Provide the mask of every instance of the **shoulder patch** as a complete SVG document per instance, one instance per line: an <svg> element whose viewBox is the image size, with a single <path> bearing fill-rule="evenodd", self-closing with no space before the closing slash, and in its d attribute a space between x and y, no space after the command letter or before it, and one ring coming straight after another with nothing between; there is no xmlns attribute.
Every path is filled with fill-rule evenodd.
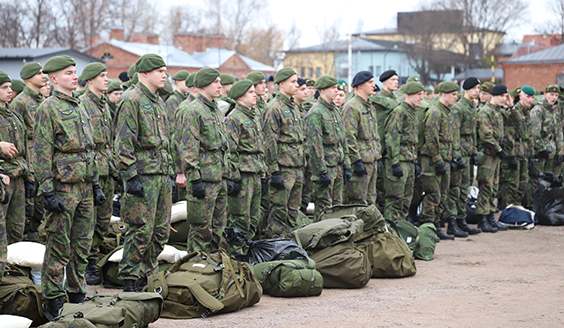
<svg viewBox="0 0 564 328"><path fill-rule="evenodd" d="M73 113L73 110L69 109L61 111L60 112L60 113L66 116L67 116Z"/></svg>
<svg viewBox="0 0 564 328"><path fill-rule="evenodd" d="M285 114L289 114L292 112L288 109L287 109L282 112Z"/></svg>
<svg viewBox="0 0 564 328"><path fill-rule="evenodd" d="M148 110L152 109L153 108L151 104L145 104L147 105L143 105L142 107Z"/></svg>
<svg viewBox="0 0 564 328"><path fill-rule="evenodd" d="M245 125L249 125L253 122L251 120L247 120L245 121L244 122Z"/></svg>
<svg viewBox="0 0 564 328"><path fill-rule="evenodd" d="M38 106L36 104L30 104L30 108L34 109Z"/></svg>

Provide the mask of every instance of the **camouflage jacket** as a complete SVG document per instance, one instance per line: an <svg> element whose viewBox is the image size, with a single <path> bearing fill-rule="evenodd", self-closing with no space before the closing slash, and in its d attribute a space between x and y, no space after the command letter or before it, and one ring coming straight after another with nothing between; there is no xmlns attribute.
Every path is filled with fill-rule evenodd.
<svg viewBox="0 0 564 328"><path fill-rule="evenodd" d="M546 149L551 151L549 158L551 159L556 155L563 154L562 118L560 117L560 113L557 102L553 105L549 105L545 99L543 99L537 103L531 111L531 132L534 143L534 154Z"/></svg>
<svg viewBox="0 0 564 328"><path fill-rule="evenodd" d="M169 125L163 100L155 93L151 93L140 81L118 107L115 146L114 147L119 169L125 181L137 175L157 175L172 174L172 161L170 153Z"/></svg>
<svg viewBox="0 0 564 328"><path fill-rule="evenodd" d="M369 100L365 100L357 95L343 106L343 118L348 148L350 163L361 160L365 163L372 163L381 158L381 150L380 137L378 131L378 125L376 119L376 113Z"/></svg>
<svg viewBox="0 0 564 328"><path fill-rule="evenodd" d="M71 97L58 91L54 91L53 95L45 100L38 109L36 115L34 149L32 155L32 161L35 172L35 177L38 184L38 196L54 190L53 180L63 183L71 183L98 181L97 169L93 150L95 146L91 120L85 109L80 104L77 98Z"/></svg>
<svg viewBox="0 0 564 328"><path fill-rule="evenodd" d="M134 91L138 86L135 84L130 84L130 86L126 89L124 91L120 97L118 101L118 107L122 104L125 99L129 97L127 96Z"/></svg>
<svg viewBox="0 0 564 328"><path fill-rule="evenodd" d="M491 104L487 104L480 109L477 120L478 138L480 147L484 153L491 156L495 156L502 147L502 142L504 135L504 131L503 118L500 111L504 109L500 106L495 106Z"/></svg>
<svg viewBox="0 0 564 328"><path fill-rule="evenodd" d="M405 101L393 109L388 118L385 128L386 153L385 158L390 159L392 164L395 164L404 161L415 162L417 158L418 129L419 123L416 113L416 109Z"/></svg>
<svg viewBox="0 0 564 328"><path fill-rule="evenodd" d="M169 127L171 134L174 130L175 124L175 113L179 105L186 99L187 99L187 95L181 93L177 91L174 91L174 92L167 100L165 104L167 116L169 121L170 126Z"/></svg>
<svg viewBox="0 0 564 328"><path fill-rule="evenodd" d="M528 158L534 154L534 145L531 130L531 117L530 112L531 114L532 105L526 109L520 102L515 105L515 108L521 112L522 122L522 126L521 135L522 141L521 145L523 149L523 157Z"/></svg>
<svg viewBox="0 0 564 328"><path fill-rule="evenodd" d="M34 130L35 118L37 109L44 100L43 96L26 87L23 92L18 95L11 103L12 110L21 116L24 122L25 126L27 130L27 137L30 141L30 147L32 146L34 135Z"/></svg>
<svg viewBox="0 0 564 328"><path fill-rule="evenodd" d="M452 112L454 120L454 133L457 134L453 149L454 153L453 157L456 158L463 157L467 157L473 154L477 154L476 118L477 114L476 104L472 101L465 98L466 97L461 97L452 107Z"/></svg>
<svg viewBox="0 0 564 328"><path fill-rule="evenodd" d="M229 145L231 164L233 168L233 179L241 179L240 172L253 173L263 175L266 171L266 167L264 161L264 144L260 113L254 108L250 109L238 103L231 112L225 119L226 124L227 138Z"/></svg>
<svg viewBox="0 0 564 328"><path fill-rule="evenodd" d="M383 150L383 156L388 148L386 148L385 134L384 132L387 119L392 110L399 105L399 103L393 94L383 90L376 94L369 97L369 100L372 104L376 112L376 116L381 147Z"/></svg>
<svg viewBox="0 0 564 328"><path fill-rule="evenodd" d="M227 140L223 114L218 109L216 103L199 94L195 100L189 103L187 107L181 112L180 121L182 125L179 131L180 141L179 147L180 151L180 159L182 163L182 172L185 172L187 180L190 181L201 179L208 182L218 182L225 178L231 178L230 159L230 155Z"/></svg>
<svg viewBox="0 0 564 328"><path fill-rule="evenodd" d="M504 147L509 156L514 156L521 159L525 157L524 150L525 146L524 131L525 120L521 110L515 106L516 107L504 107L501 112L504 120L504 137L503 141Z"/></svg>
<svg viewBox="0 0 564 328"><path fill-rule="evenodd" d="M303 113L303 117L305 117L305 114L316 104L318 100L312 97L307 97L302 103L300 107L302 108Z"/></svg>
<svg viewBox="0 0 564 328"><path fill-rule="evenodd" d="M430 157L434 163L441 161L447 163L452 160L453 134L454 124L451 109L439 101L432 104L430 108L425 112L424 121L424 128L418 132L418 143L420 144L421 154Z"/></svg>
<svg viewBox="0 0 564 328"><path fill-rule="evenodd" d="M303 143L305 139L303 128L303 119L301 114L295 106L293 100L280 93L278 93L273 101L269 104L265 114L264 121L266 160L269 175L280 170L279 166L297 168L302 168L305 164L304 147Z"/></svg>
<svg viewBox="0 0 564 328"><path fill-rule="evenodd" d="M6 103L6 107L0 107L0 140L3 141L13 143L18 151L18 152L12 159L0 152L0 159L3 159L2 168L6 175L12 178L22 176L29 180L33 180L33 169L31 163L31 158L29 151L27 133L23 120L20 115L13 111L10 105Z"/></svg>
<svg viewBox="0 0 564 328"><path fill-rule="evenodd" d="M337 108L333 103L329 103L320 97L317 103L309 110L305 124L307 148L307 153L309 156L309 165L312 171L312 180L319 180L319 174L327 171L327 167L334 167L340 165L344 165L350 168L350 161L348 157L348 148L344 131L344 124Z"/></svg>
<svg viewBox="0 0 564 328"><path fill-rule="evenodd" d="M95 145L94 150L99 176L118 176L117 165L113 151L114 129L109 107L105 99L99 97L90 90L87 90L80 98L81 104L90 117L94 136L93 138Z"/></svg>
<svg viewBox="0 0 564 328"><path fill-rule="evenodd" d="M258 112L261 117L261 122L264 115L264 114L266 110L266 103L263 98L257 95L257 99L255 107L258 111Z"/></svg>

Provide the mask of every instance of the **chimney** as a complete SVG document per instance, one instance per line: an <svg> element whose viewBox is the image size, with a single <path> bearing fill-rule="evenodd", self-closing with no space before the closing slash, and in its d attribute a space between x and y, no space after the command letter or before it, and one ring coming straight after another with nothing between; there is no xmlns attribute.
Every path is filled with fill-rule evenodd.
<svg viewBox="0 0 564 328"><path fill-rule="evenodd" d="M210 48L214 48L225 49L226 39L226 37L222 35L215 35L209 37L209 46Z"/></svg>
<svg viewBox="0 0 564 328"><path fill-rule="evenodd" d="M159 35L155 34L150 34L148 35L147 36L147 43L157 45L159 45Z"/></svg>
<svg viewBox="0 0 564 328"><path fill-rule="evenodd" d="M195 34L181 33L176 33L174 36L174 47L188 53L188 54L192 54L195 52L206 52L206 35Z"/></svg>
<svg viewBox="0 0 564 328"><path fill-rule="evenodd" d="M125 41L124 32L124 28L120 26L113 26L111 27L110 28L110 35L109 37L110 41L112 39L119 41Z"/></svg>
<svg viewBox="0 0 564 328"><path fill-rule="evenodd" d="M130 34L129 37L129 42L136 43L148 43L147 40L147 35L145 34Z"/></svg>

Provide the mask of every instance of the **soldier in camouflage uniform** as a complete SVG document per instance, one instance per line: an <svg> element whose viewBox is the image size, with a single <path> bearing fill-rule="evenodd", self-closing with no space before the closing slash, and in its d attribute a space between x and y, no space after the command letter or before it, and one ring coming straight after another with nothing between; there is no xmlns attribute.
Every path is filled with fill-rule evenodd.
<svg viewBox="0 0 564 328"><path fill-rule="evenodd" d="M490 93L494 86L491 82L485 82L481 83L479 102L478 108L480 108L487 104L491 100L492 96Z"/></svg>
<svg viewBox="0 0 564 328"><path fill-rule="evenodd" d="M106 199L98 183L97 169L93 150L94 144L91 120L87 113L79 104L79 100L71 96L76 87L77 79L74 60L67 56L57 56L48 60L43 69L48 74L55 87L55 93L43 102L38 109L34 128L35 134L33 157L33 164L38 185L38 195L43 197L43 204L45 211L46 247L42 272L42 291L49 304L49 312L55 317L62 306L66 290L71 303L83 303L86 290L84 274L91 245L94 226L94 206L103 205Z"/></svg>
<svg viewBox="0 0 564 328"><path fill-rule="evenodd" d="M217 103L218 109L222 112L224 116L228 116L227 115L230 111L236 104L236 102L228 96L229 92L235 81L234 77L230 74L224 73L220 74L221 84L222 87L220 92L220 96L214 101Z"/></svg>
<svg viewBox="0 0 564 328"><path fill-rule="evenodd" d="M259 115L263 115L266 109L266 103L262 97L268 93L268 89L266 85L265 74L259 71L253 71L247 74L246 79L252 81L257 98L255 108L259 111Z"/></svg>
<svg viewBox="0 0 564 328"><path fill-rule="evenodd" d="M108 81L108 89L106 90L106 94L107 102L111 116L113 122L115 123L116 114L117 110L117 104L121 95L122 95L123 91L121 87L121 83L117 80L113 79Z"/></svg>
<svg viewBox="0 0 564 328"><path fill-rule="evenodd" d="M314 86L316 81L312 79L306 79L305 82L306 89L305 90L305 99L302 99L304 100L300 102L300 110L301 110L304 118L306 113L310 110L317 101L314 97L316 93L316 90ZM297 98L298 95L297 95L293 98ZM297 104L297 100L295 99L295 100Z"/></svg>
<svg viewBox="0 0 564 328"><path fill-rule="evenodd" d="M531 117L530 113L534 99L535 93L533 88L529 86L522 86L515 108L521 112L522 121L521 126L521 138L520 142L522 149L523 157L519 163L519 184L517 192L517 198L518 202L522 200L525 207L532 209L534 191L528 192L529 180L529 166L533 163L534 147L531 130Z"/></svg>
<svg viewBox="0 0 564 328"><path fill-rule="evenodd" d="M86 65L82 73L83 78L87 83L88 87L84 94L79 98L82 105L90 117L94 136L95 147L94 152L98 170L99 178L99 183L105 195L114 196L114 179L120 184L123 182L117 171L113 150L114 128L110 112L105 98L103 94L107 89L108 78L106 66L101 63L91 63ZM95 207L95 214L96 220L91 249L85 274L87 284L92 285L99 285L101 280L96 273L96 263L98 259L99 249L108 230L113 207L113 203L109 201L102 206Z"/></svg>
<svg viewBox="0 0 564 328"><path fill-rule="evenodd" d="M137 287L142 287L146 282L146 277L158 272L158 257L168 240L170 229L172 186L169 174L172 174L172 161L170 153L169 125L164 102L156 92L163 87L166 79L166 64L160 56L153 54L147 54L140 57L136 64L136 70L139 81L137 85L126 97L118 108L115 144L114 149L121 175L125 181L125 194L122 199L121 208L121 217L128 226L124 241L123 257L119 265L118 277L122 280L124 292L135 292Z"/></svg>
<svg viewBox="0 0 564 328"><path fill-rule="evenodd" d="M181 187L186 186L188 191L187 202L188 221L190 228L187 238L187 245L188 251L209 251L219 249L227 217L227 196L228 190L227 181L231 176L231 172L229 160L229 151L223 115L213 100L220 96L220 72L212 68L204 68L197 73L195 81L195 86L200 89L200 93L196 99L183 108L184 104L178 109L181 114L180 121L182 125L181 134L181 150L180 154L182 174L177 174L176 182Z"/></svg>
<svg viewBox="0 0 564 328"><path fill-rule="evenodd" d="M374 89L374 78L371 72L365 71L361 71L355 75L352 85L355 90L355 97L344 104L342 113L344 123L350 161L353 167L353 175L350 181L345 185L345 192L348 204L375 204L377 199L376 184L376 180L378 175L377 168L377 162L381 158L380 153L381 147L376 118L376 113L368 98L372 93Z"/></svg>
<svg viewBox="0 0 564 328"><path fill-rule="evenodd" d="M420 104L424 96L424 89L421 83L413 82L406 84L403 90L406 95L404 100L389 114L384 131L386 147L385 150L386 163L384 184L385 194L385 206L384 217L393 220L405 220L409 210L413 194L415 175L415 163L417 159L418 121L415 108Z"/></svg>
<svg viewBox="0 0 564 328"><path fill-rule="evenodd" d="M333 102L338 93L337 79L331 76L323 75L315 82L315 89L319 90L320 94L319 100L309 111L306 117L305 125L307 133L307 151L310 155L308 164L312 172L311 179L313 183L313 197L315 204L315 220L319 219L322 210L326 207L342 203L343 182L348 182L352 176L352 174L342 119L338 110Z"/></svg>
<svg viewBox="0 0 564 328"><path fill-rule="evenodd" d="M234 84L229 93L229 97L238 103L233 110L226 118L227 139L229 144L231 163L233 170L232 178L227 182L233 185L233 189L228 198L228 214L227 221L229 227L237 227L251 241L259 231L261 215L260 205L261 199L261 178L266 170L263 158L264 152L260 112L253 107L256 103L257 97L254 92L253 82L245 79Z"/></svg>
<svg viewBox="0 0 564 328"><path fill-rule="evenodd" d="M269 105L265 113L264 120L266 159L267 171L270 176L270 210L267 222L267 230L266 234L267 238L288 237L291 231L297 224L298 213L302 197L303 175L305 160L303 145L305 137L303 129L303 117L296 107L293 100L293 95L296 94L298 88L296 71L289 68L283 68L277 72L274 81L279 87L279 92Z"/></svg>
<svg viewBox="0 0 564 328"><path fill-rule="evenodd" d="M170 126L171 134L173 133L175 125L175 114L176 110L182 101L183 102L187 97L188 93L188 88L186 85L186 80L190 73L185 70L179 70L172 78L176 86L176 90L174 92L167 100L165 104L168 118Z"/></svg>

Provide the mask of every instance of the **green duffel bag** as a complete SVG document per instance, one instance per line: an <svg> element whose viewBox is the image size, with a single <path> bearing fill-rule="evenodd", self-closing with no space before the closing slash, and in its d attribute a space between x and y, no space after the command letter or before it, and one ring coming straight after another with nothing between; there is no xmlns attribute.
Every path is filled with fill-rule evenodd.
<svg viewBox="0 0 564 328"><path fill-rule="evenodd" d="M313 223L292 232L292 237L298 245L306 250L321 249L347 241L352 240L357 236L363 232L364 222L351 215L350 217L329 219Z"/></svg>
<svg viewBox="0 0 564 328"><path fill-rule="evenodd" d="M434 259L434 252L436 245L436 226L432 223L428 222L423 224L418 228L419 232L419 239L414 251L413 256L417 259L425 260L430 261Z"/></svg>
<svg viewBox="0 0 564 328"><path fill-rule="evenodd" d="M405 220L400 220L396 222L390 220L386 220L386 224L389 231L395 235L400 237L407 245L412 253L415 249L419 237L419 233L418 228L411 223Z"/></svg>
<svg viewBox="0 0 564 328"><path fill-rule="evenodd" d="M119 263L112 262L108 261L111 256L116 252L122 249L124 245L120 245L97 262L96 267L96 273L101 280L102 285L107 288L121 288L123 284L121 280L118 277Z"/></svg>
<svg viewBox="0 0 564 328"><path fill-rule="evenodd" d="M369 231L376 228L383 229L384 225L384 217L375 205L351 204L344 204L340 205L337 205L324 208L321 213L320 220L324 220L338 218L349 217L353 215L357 218L363 220L364 224L363 231Z"/></svg>
<svg viewBox="0 0 564 328"><path fill-rule="evenodd" d="M154 293L129 293L123 292L112 294L100 294L86 299L84 303L79 304L65 303L57 320L40 326L40 328L116 328L120 327L143 328L158 320L161 314L163 307L163 300L160 294Z"/></svg>
<svg viewBox="0 0 564 328"><path fill-rule="evenodd" d="M318 296L321 294L323 286L323 278L320 273L316 270L316 263L310 258L305 259L289 259L285 260L257 263L252 266L254 273L257 277L263 288L263 292L272 296L285 297Z"/></svg>
<svg viewBox="0 0 564 328"><path fill-rule="evenodd" d="M173 223L172 222L168 243L170 245L180 245L187 246L187 237L189 232L190 226L187 220L183 220Z"/></svg>
<svg viewBox="0 0 564 328"><path fill-rule="evenodd" d="M400 237L389 232L378 232L367 238L360 241L356 241L355 245L366 252L372 267L372 278L395 278L413 276L417 271L416 266L411 251Z"/></svg>
<svg viewBox="0 0 564 328"><path fill-rule="evenodd" d="M323 288L362 288L368 283L372 275L372 271L370 262L366 253L354 245L350 242L343 242L314 252L310 254L311 258L316 262L316 270L320 272L323 277Z"/></svg>
<svg viewBox="0 0 564 328"><path fill-rule="evenodd" d="M27 272L13 265L7 265L6 270L0 284L0 314L7 314L25 317L33 321L33 326L37 326L47 322L43 309L43 304L46 303L42 295L42 291L41 286L36 286L30 278L26 276Z"/></svg>
<svg viewBox="0 0 564 328"><path fill-rule="evenodd" d="M124 222L120 221L110 225L108 228L108 231L100 247L100 255L105 255L111 252L116 248L123 245L124 236L127 230L127 226Z"/></svg>

